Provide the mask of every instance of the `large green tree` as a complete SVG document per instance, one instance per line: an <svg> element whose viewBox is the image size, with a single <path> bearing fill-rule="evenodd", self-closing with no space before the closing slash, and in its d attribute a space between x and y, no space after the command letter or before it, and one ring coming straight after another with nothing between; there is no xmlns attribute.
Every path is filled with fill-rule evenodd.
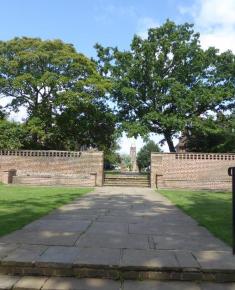
<svg viewBox="0 0 235 290"><path fill-rule="evenodd" d="M24 147L24 144L27 134L23 125L18 123L9 121L5 119L0 119L0 149L6 149L10 150L19 149Z"/></svg>
<svg viewBox="0 0 235 290"><path fill-rule="evenodd" d="M208 118L204 120L199 122L198 126L191 129L186 136L185 143L185 147L187 151L196 152L211 152L224 153L235 152L235 113L230 115L224 115L220 114L215 118Z"/></svg>
<svg viewBox="0 0 235 290"><path fill-rule="evenodd" d="M151 153L154 152L161 152L161 150L160 148L154 141L150 140L141 148L137 155L137 164L140 172L141 171L144 169L146 169L150 166L151 160Z"/></svg>
<svg viewBox="0 0 235 290"><path fill-rule="evenodd" d="M115 119L107 104L106 95L109 86L109 82L101 76L97 70L96 63L80 53L76 51L73 45L64 43L59 40L50 40L44 41L37 38L28 38L24 37L6 41L0 41L0 95L10 98L9 99L8 109L12 110L16 112L23 106L27 111L26 124L29 135L27 145L31 148L56 149L78 149L82 146L103 147L113 142L112 138L115 127Z"/></svg>
<svg viewBox="0 0 235 290"><path fill-rule="evenodd" d="M199 34L194 32L193 25L188 24L178 25L168 20L161 27L149 29L147 39L134 35L129 51L121 51L116 48L109 47L105 48L98 44L96 46L98 57L98 61L100 72L113 82L112 93L113 101L117 103L119 120L122 124L122 128L131 136L146 136L152 133L164 135L163 142L167 142L170 152L176 151L172 140L181 132L191 128L197 120L211 112L216 112L226 110L228 106L234 105L234 89L235 83L231 75L234 71L234 57L231 52L220 56L215 48L203 50L200 45Z"/></svg>

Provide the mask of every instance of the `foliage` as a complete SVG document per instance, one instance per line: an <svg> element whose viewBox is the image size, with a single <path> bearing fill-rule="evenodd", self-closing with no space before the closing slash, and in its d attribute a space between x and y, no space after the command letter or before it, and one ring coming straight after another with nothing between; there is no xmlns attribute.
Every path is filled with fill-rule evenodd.
<svg viewBox="0 0 235 290"><path fill-rule="evenodd" d="M194 218L200 225L205 227L213 234L230 245L232 245L232 220L231 211L232 197L230 193L220 192L193 191L167 190L161 190L161 193L168 198L175 204L185 212Z"/></svg>
<svg viewBox="0 0 235 290"><path fill-rule="evenodd" d="M0 120L4 119L6 116L6 114L3 109L1 105L0 106Z"/></svg>
<svg viewBox="0 0 235 290"><path fill-rule="evenodd" d="M13 122L8 121L4 119L0 120L0 149L6 149L10 150L19 149L23 147L26 134L24 127L20 124Z"/></svg>
<svg viewBox="0 0 235 290"><path fill-rule="evenodd" d="M135 136L140 135L144 137L152 133L162 134L164 138L162 142L166 141L171 152L175 151L172 139L189 127L193 127L199 116L206 115L208 111L213 112L224 111L235 104L234 91L235 83L234 78L235 56L230 52L219 55L215 48L210 48L204 51L200 45L199 34L194 32L193 25L186 23L182 25L177 25L173 22L167 20L163 25L157 28L149 29L147 38L143 39L135 34L129 51L120 51L116 48L109 47L105 48L98 44L96 46L98 57L99 70L108 79L113 81L112 92L113 101L117 103L119 120L122 124L122 128L128 132L129 136Z"/></svg>
<svg viewBox="0 0 235 290"><path fill-rule="evenodd" d="M99 73L95 63L82 54L77 52L71 44L66 44L59 40L50 40L44 41L38 38L28 38L24 37L0 42L0 94L9 97L8 109L17 112L21 106L27 109L27 116L25 124L29 133L27 146L31 148L77 150L82 146L95 147L109 146L113 141L111 138L115 129L115 118L107 104L106 95L110 85Z"/></svg>
<svg viewBox="0 0 235 290"><path fill-rule="evenodd" d="M122 154L121 156L121 160L124 164L127 169L131 170L132 168L131 169L132 165L131 163L131 159L130 155L126 154Z"/></svg>
<svg viewBox="0 0 235 290"><path fill-rule="evenodd" d="M233 114L228 116L224 115L218 115L217 119L209 118L203 121L201 121L197 127L192 128L191 132L187 136L187 140L186 145L187 151L196 152L211 152L224 153L235 152L235 115Z"/></svg>
<svg viewBox="0 0 235 290"><path fill-rule="evenodd" d="M117 142L117 136L114 137L115 141L112 145L112 147L108 148L105 150L104 151L104 166L106 170L111 170L115 168L115 166L120 165L121 161L121 159L120 154L116 151L121 148L120 147Z"/></svg>
<svg viewBox="0 0 235 290"><path fill-rule="evenodd" d="M150 166L151 160L151 152L161 152L160 148L159 147L154 141L151 140L141 148L137 155L137 164L140 172L141 171L144 169L146 169Z"/></svg>

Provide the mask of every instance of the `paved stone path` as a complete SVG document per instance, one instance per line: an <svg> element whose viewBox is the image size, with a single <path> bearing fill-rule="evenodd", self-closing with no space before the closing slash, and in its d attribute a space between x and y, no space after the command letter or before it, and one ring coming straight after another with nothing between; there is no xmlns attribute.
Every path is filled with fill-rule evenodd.
<svg viewBox="0 0 235 290"><path fill-rule="evenodd" d="M7 289L22 290L235 290L235 283L211 283L181 282L175 281L171 282L157 281L130 281L130 280L122 282L102 279L81 279L61 277L33 277L27 276L23 277L11 276L0 276L0 289L9 290Z"/></svg>
<svg viewBox="0 0 235 290"><path fill-rule="evenodd" d="M119 278L121 273L123 279L139 279L200 280L235 281L235 259L231 253L231 249L221 241L212 236L205 228L201 227L191 218L172 205L169 200L152 190L144 188L96 188L95 191L69 204L65 205L46 216L28 225L23 228L0 239L0 272L19 274L57 275L89 277ZM135 282L126 282L124 289L128 290L135 289L166 289L163 282L156 282L162 287L156 288L154 282L143 282L139 284ZM194 283L192 287L186 289L202 289ZM171 288L173 289L184 289L180 283L180 288ZM77 289L94 289L85 287ZM106 289L116 289L115 286ZM173 285L178 285L175 281Z"/></svg>

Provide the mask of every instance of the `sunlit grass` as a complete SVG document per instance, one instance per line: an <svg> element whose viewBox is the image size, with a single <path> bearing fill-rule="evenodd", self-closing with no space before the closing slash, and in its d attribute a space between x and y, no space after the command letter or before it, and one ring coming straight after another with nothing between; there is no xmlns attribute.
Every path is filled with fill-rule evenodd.
<svg viewBox="0 0 235 290"><path fill-rule="evenodd" d="M91 188L80 188L58 187L43 187L9 186L0 185L0 236L4 235L20 228L32 221L39 218L44 215L64 204L68 203L76 198L80 197L92 190Z"/></svg>
<svg viewBox="0 0 235 290"><path fill-rule="evenodd" d="M205 227L212 233L217 237L226 242L227 244L232 245L232 197L231 193L221 192L194 191L187 190L161 190L159 192L168 198L176 205L180 208L186 213L194 218L201 225Z"/></svg>

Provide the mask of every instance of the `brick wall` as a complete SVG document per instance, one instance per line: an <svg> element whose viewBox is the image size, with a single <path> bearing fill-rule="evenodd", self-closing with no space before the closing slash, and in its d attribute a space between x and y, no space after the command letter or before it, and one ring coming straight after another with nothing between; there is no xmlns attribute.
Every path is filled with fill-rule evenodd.
<svg viewBox="0 0 235 290"><path fill-rule="evenodd" d="M26 176L36 178L41 177L42 180L46 178L53 178L59 182L58 180L64 178L68 178L74 183L77 178L77 185L90 185L95 182L97 186L103 186L103 152L93 151L76 152L62 151L42 151L30 150L8 151L2 150L4 151L0 151L0 180L2 179L2 172L11 169L17 169L17 176L16 181L19 176L26 178ZM86 182L89 178L90 182Z"/></svg>
<svg viewBox="0 0 235 290"><path fill-rule="evenodd" d="M235 166L235 154L190 153L153 153L151 156L151 187L166 188L184 188L201 189L224 190L231 190L231 177L228 176L228 167Z"/></svg>

